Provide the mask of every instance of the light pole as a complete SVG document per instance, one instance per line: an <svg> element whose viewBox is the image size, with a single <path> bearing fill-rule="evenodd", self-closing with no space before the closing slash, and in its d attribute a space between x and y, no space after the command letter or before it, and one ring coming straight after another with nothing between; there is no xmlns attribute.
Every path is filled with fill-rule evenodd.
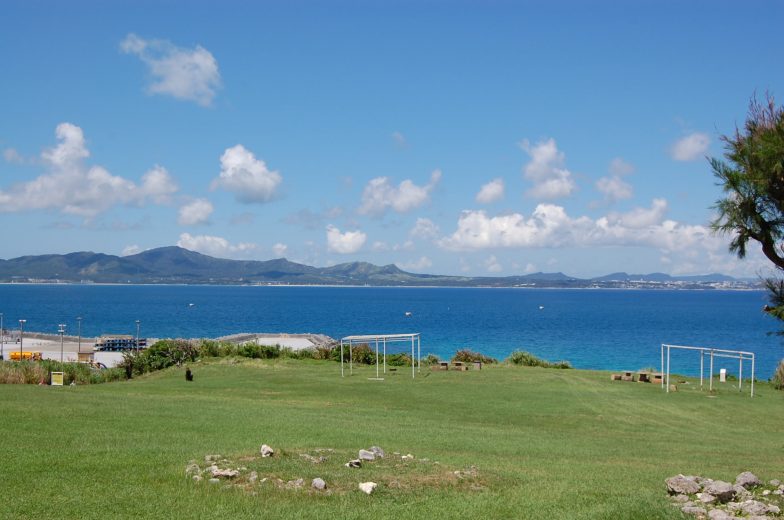
<svg viewBox="0 0 784 520"><path fill-rule="evenodd" d="M21 319L19 320L20 328L20 361L24 360L23 359L23 332L24 324L26 323L26 319Z"/></svg>
<svg viewBox="0 0 784 520"><path fill-rule="evenodd" d="M64 336L66 324L59 324L59 331L58 331L61 337L61 356L60 361L62 366L64 359L63 352Z"/></svg>
<svg viewBox="0 0 784 520"><path fill-rule="evenodd" d="M139 345L139 336L140 324L140 320L135 320L136 326L136 345L135 343L136 348L136 352L138 355Z"/></svg>
<svg viewBox="0 0 784 520"><path fill-rule="evenodd" d="M81 353L81 327L82 317L77 317L78 329L78 355L82 354Z"/></svg>

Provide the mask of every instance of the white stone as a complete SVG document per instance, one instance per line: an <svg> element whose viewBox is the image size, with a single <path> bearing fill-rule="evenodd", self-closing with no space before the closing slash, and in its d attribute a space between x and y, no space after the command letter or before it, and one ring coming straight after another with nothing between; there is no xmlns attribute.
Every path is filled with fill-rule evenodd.
<svg viewBox="0 0 784 520"><path fill-rule="evenodd" d="M355 459L346 463L344 466L350 468L360 468L362 463L361 464L361 460L357 459Z"/></svg>
<svg viewBox="0 0 784 520"><path fill-rule="evenodd" d="M376 489L377 485L376 483L372 482L364 482L359 484L359 489L365 493L369 495Z"/></svg>
<svg viewBox="0 0 784 520"><path fill-rule="evenodd" d="M214 484L216 484L220 482L220 479L216 478L211 478L210 480L209 478L209 483Z"/></svg>
<svg viewBox="0 0 784 520"><path fill-rule="evenodd" d="M320 478L314 478L312 481L311 487L318 490L323 490L326 488L326 484L324 480Z"/></svg>
<svg viewBox="0 0 784 520"><path fill-rule="evenodd" d="M375 459L375 455L372 451L361 449L360 448L358 458L361 460L367 461L371 461Z"/></svg>
<svg viewBox="0 0 784 520"><path fill-rule="evenodd" d="M262 444L260 450L262 457L269 457L273 456L274 452L274 450L269 446L265 444Z"/></svg>
<svg viewBox="0 0 784 520"><path fill-rule="evenodd" d="M385 456L385 452L381 447L377 446L370 446L369 451L373 452L376 456L380 458L384 458Z"/></svg>

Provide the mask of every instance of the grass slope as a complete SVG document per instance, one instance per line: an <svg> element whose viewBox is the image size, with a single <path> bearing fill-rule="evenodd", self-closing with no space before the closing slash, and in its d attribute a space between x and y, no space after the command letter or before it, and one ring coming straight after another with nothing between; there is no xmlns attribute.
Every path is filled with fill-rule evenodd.
<svg viewBox="0 0 784 520"><path fill-rule="evenodd" d="M367 380L375 371L365 367L343 380L335 363L308 361L220 361L194 365L195 383L185 383L182 369L172 369L126 382L63 388L0 384L2 471L0 475L0 518L152 518L456 518L682 518L667 502L663 479L680 472L730 480L746 469L765 479L782 477L784 438L784 395L761 383L754 399L722 389L715 398L694 390L667 394L651 384L610 382L607 373L499 366L465 373L437 372L412 380L404 371L381 382ZM206 454L219 453L234 459L256 454L262 441L294 457L317 448L330 448L346 454L373 445L441 462L445 471L476 466L483 489L413 479L403 490L381 486L372 497L353 488L327 496L261 486L257 495L186 480L183 472L190 458L202 462ZM343 484L391 477L369 468L347 470L298 464L280 466L284 479L324 477L327 483L343 478Z"/></svg>

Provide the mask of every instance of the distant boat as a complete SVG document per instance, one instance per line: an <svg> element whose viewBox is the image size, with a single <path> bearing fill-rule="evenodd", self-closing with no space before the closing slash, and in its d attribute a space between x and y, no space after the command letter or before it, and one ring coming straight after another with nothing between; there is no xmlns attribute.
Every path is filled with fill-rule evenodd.
<svg viewBox="0 0 784 520"><path fill-rule="evenodd" d="M405 314L405 316L410 317L412 316L412 312L408 311L406 311Z"/></svg>
<svg viewBox="0 0 784 520"><path fill-rule="evenodd" d="M543 310L544 308L543 304L542 306L541 304L539 307L539 310Z"/></svg>
<svg viewBox="0 0 784 520"><path fill-rule="evenodd" d="M188 307L194 307L195 305L194 303L190 303L189 302Z"/></svg>

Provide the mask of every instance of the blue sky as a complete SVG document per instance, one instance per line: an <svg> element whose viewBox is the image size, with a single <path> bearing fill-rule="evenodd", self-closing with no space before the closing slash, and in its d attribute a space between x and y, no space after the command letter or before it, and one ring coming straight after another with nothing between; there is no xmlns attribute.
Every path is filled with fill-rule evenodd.
<svg viewBox="0 0 784 520"><path fill-rule="evenodd" d="M9 2L4 3L0 34L3 69L0 85L0 216L3 235L1 257L89 250L121 255L172 244L219 257L253 259L282 257L317 266L360 260L428 273L498 275L561 271L574 276L597 276L616 271L693 274L717 271L754 277L767 263L755 252L742 262L726 253L727 238L710 235L711 206L720 195L705 158L723 153L719 137L744 121L750 97L756 92L784 96L780 33L784 10L782 2L434 2Z"/></svg>

